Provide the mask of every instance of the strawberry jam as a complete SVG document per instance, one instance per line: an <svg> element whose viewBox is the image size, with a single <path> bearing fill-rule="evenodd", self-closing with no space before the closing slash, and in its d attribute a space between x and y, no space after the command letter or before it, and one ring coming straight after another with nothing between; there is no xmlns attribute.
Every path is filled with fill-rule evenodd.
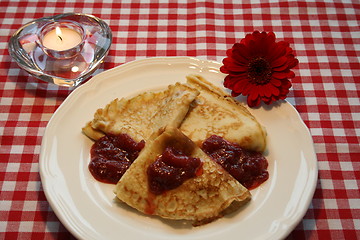
<svg viewBox="0 0 360 240"><path fill-rule="evenodd" d="M181 185L185 181L201 174L201 168L202 164L199 158L195 158L187 156L182 152L172 147L167 147L161 155L148 167L147 171L149 182L149 188L151 193L158 195L163 193L169 190L174 189Z"/></svg>
<svg viewBox="0 0 360 240"><path fill-rule="evenodd" d="M93 177L99 181L107 183L111 183L116 184L137 157L139 153L145 145L145 143L143 140L138 143L126 134L120 134L118 135L108 135L101 138L94 143L91 149L91 161L88 167Z"/></svg>
<svg viewBox="0 0 360 240"><path fill-rule="evenodd" d="M255 152L246 150L242 148L238 145L227 141L221 137L213 135L204 142L202 146L203 151L208 154L211 158L219 164L236 179L244 186L249 189L255 188L268 179L269 175L267 169L268 163L265 157L259 152Z"/></svg>

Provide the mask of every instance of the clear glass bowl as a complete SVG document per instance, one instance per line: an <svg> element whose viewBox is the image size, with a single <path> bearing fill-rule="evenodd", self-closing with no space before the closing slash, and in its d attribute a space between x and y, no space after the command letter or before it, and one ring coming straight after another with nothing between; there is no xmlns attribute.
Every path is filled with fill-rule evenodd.
<svg viewBox="0 0 360 240"><path fill-rule="evenodd" d="M112 33L110 28L103 20L91 15L75 13L66 13L50 17L41 18L28 23L23 26L14 33L10 39L8 48L11 56L16 61L18 65L32 75L44 81L62 86L75 87L88 78L99 66L108 52L112 42ZM81 26L84 33L83 43L74 57L57 58L52 54L46 54L40 38L43 27L50 23L55 22L63 22L66 21L71 21L76 23Z"/></svg>

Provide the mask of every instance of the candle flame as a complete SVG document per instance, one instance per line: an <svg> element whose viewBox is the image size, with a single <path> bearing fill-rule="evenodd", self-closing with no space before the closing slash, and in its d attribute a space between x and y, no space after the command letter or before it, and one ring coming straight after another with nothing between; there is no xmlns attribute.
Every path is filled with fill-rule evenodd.
<svg viewBox="0 0 360 240"><path fill-rule="evenodd" d="M62 33L61 29L58 27L56 27L55 31L59 39L62 41L62 36L61 38Z"/></svg>

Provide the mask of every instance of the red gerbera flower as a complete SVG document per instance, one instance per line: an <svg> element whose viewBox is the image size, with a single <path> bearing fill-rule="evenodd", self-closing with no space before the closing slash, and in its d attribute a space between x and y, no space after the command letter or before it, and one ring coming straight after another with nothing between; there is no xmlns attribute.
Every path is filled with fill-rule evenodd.
<svg viewBox="0 0 360 240"><path fill-rule="evenodd" d="M223 65L220 69L222 73L229 74L225 77L224 86L232 90L231 95L235 97L241 94L247 97L247 102L250 107L258 106L262 100L265 104L269 104L280 99L285 99L292 85L288 78L294 78L295 74L290 69L294 67L298 64L298 60L294 56L288 42L283 41L275 42L275 35L272 31L268 33L264 32L255 31L251 34L247 34L245 38L240 41L240 43L235 43L232 48L227 50L227 56L223 61Z"/></svg>

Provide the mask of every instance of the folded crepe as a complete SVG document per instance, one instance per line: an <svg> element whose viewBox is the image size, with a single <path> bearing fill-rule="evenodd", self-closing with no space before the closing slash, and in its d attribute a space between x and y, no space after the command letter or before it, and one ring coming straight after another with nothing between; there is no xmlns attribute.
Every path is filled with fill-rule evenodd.
<svg viewBox="0 0 360 240"><path fill-rule="evenodd" d="M263 152L266 147L266 131L250 112L239 102L235 100L226 93L206 80L202 77L198 75L189 75L187 78L187 84L191 87L197 89L200 93L192 103L188 113L185 118L179 129L200 147L203 141L212 135L217 135L225 139L230 142L237 143L242 147L249 150Z"/></svg>
<svg viewBox="0 0 360 240"><path fill-rule="evenodd" d="M117 134L124 133L130 135L135 141L148 140L154 132L163 127L168 126L179 127L181 131L199 146L211 135L217 135L225 139L230 142L236 143L245 149L263 152L266 147L266 131L250 112L240 103L235 100L226 93L198 75L188 75L186 84L177 83L168 87L165 91L154 93L150 92L146 92L129 99L115 99L104 108L97 110L92 121L91 121L83 128L83 132L89 137L96 140L106 134Z"/></svg>
<svg viewBox="0 0 360 240"><path fill-rule="evenodd" d="M168 219L183 219L193 221L194 225L199 225L207 223L222 216L225 212L227 213L236 210L251 198L249 191L238 182L219 165L213 161L194 143L180 131L176 128L172 127L167 127L163 132L158 132L159 136L148 141L138 157L118 182L114 191L118 199L124 202L130 206L146 214L156 215ZM148 168L152 164L160 157L168 146L186 154L186 156L200 159L201 163L200 168L200 173L186 180L179 186L161 193L154 193L151 189L151 181L149 181Z"/></svg>
<svg viewBox="0 0 360 240"><path fill-rule="evenodd" d="M145 92L129 99L124 98L120 99L115 99L103 108L97 110L92 121L88 122L82 130L91 139L96 140L107 134L127 134L133 139L138 142L142 140L147 141L155 131L156 133L158 129L168 126L179 127L189 109L190 104L200 92L195 89L183 84L177 83L174 85L170 85L166 90L159 92Z"/></svg>

